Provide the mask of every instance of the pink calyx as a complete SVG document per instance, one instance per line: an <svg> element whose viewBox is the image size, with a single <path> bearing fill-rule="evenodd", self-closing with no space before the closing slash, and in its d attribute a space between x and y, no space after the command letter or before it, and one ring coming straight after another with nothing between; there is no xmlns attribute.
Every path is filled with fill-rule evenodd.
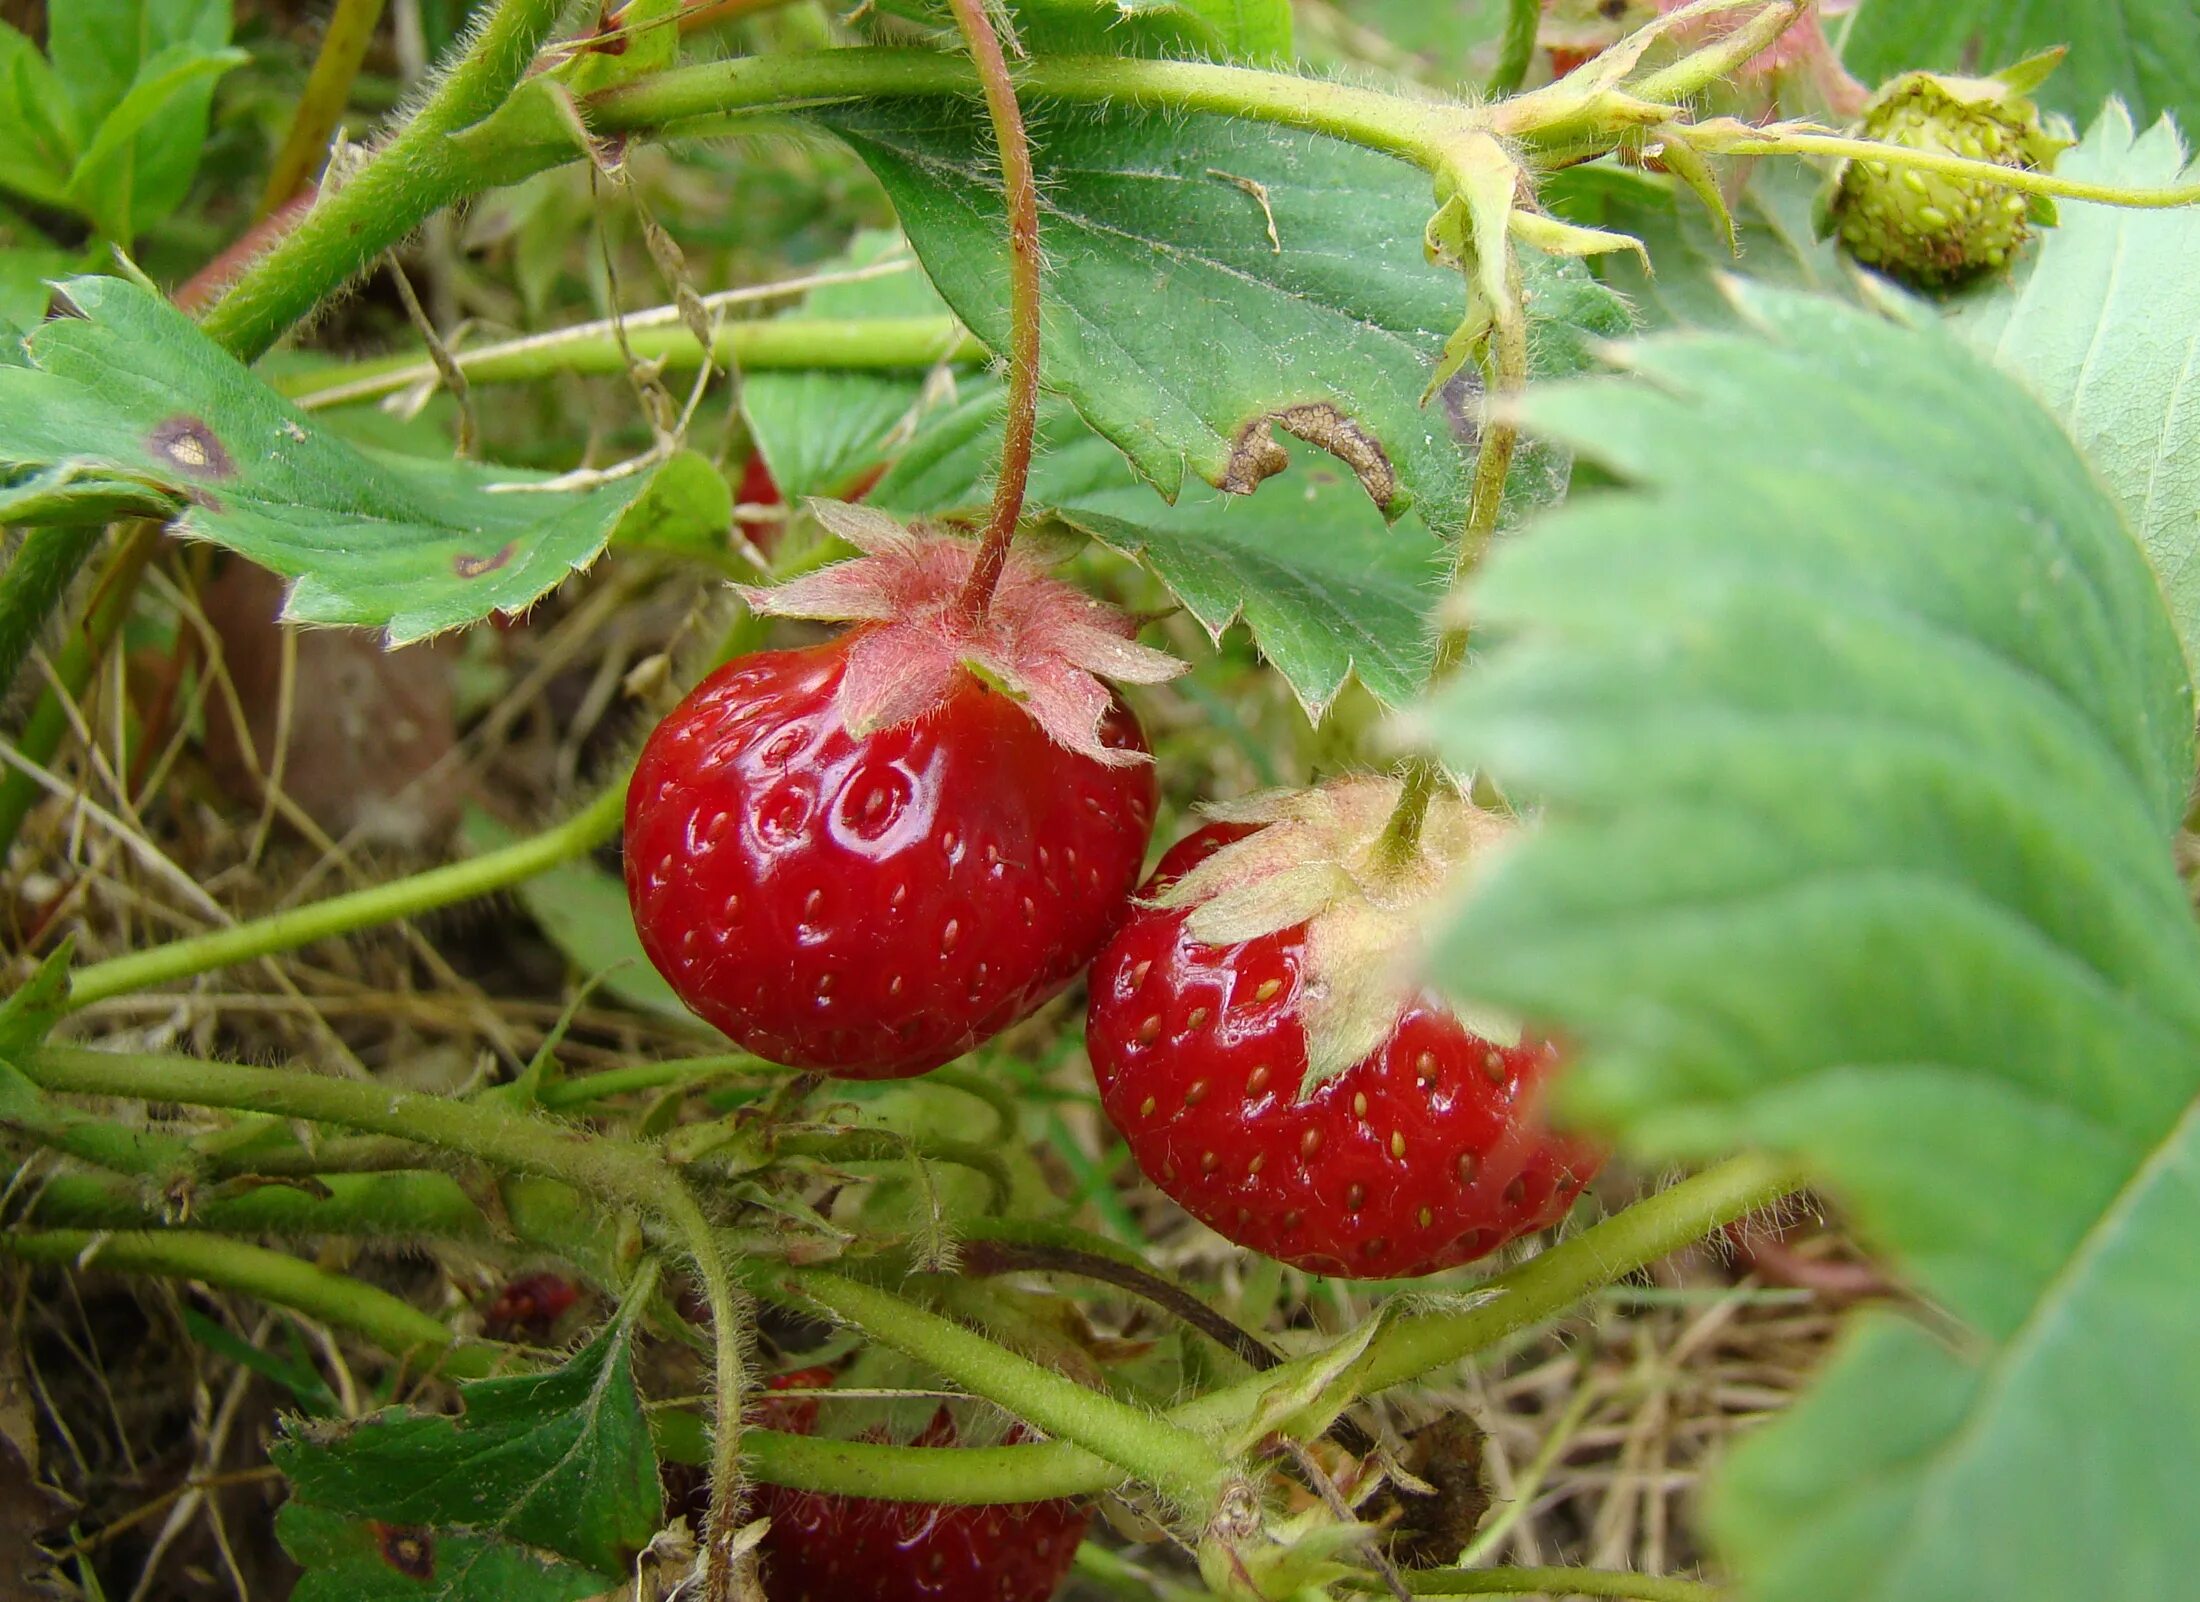
<svg viewBox="0 0 2200 1602"><path fill-rule="evenodd" d="M988 606L974 618L961 601L978 553L976 546L920 525L906 526L882 510L834 501L810 500L808 506L826 528L865 554L771 588L736 587L753 608L764 614L857 623L834 705L846 727L859 736L915 720L945 704L963 672L980 672L1015 696L1047 735L1062 747L1114 767L1152 759L1102 743L1100 727L1114 700L1106 682L1158 683L1183 672L1188 664L1134 641L1132 620L1011 551Z"/></svg>

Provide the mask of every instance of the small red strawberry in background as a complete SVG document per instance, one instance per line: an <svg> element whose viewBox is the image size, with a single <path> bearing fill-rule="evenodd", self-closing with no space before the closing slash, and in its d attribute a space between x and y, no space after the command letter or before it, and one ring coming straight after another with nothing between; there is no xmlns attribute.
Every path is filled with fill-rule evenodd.
<svg viewBox="0 0 2200 1602"><path fill-rule="evenodd" d="M547 1341L559 1319L577 1303L580 1293L572 1281L561 1275L545 1272L514 1278L504 1286L484 1316L484 1333L493 1339Z"/></svg>
<svg viewBox="0 0 2200 1602"><path fill-rule="evenodd" d="M757 451L748 457L735 493L736 508L783 508L785 499L761 451ZM784 515L737 518L738 531L764 555L770 555L786 525ZM859 503L884 474L888 464L880 462L857 473L835 492L838 498Z"/></svg>
<svg viewBox="0 0 2200 1602"><path fill-rule="evenodd" d="M760 611L858 621L859 627L821 645L739 658L706 679L650 736L628 789L624 859L630 903L645 952L689 1007L765 1059L861 1079L919 1074L957 1057L1037 1008L1083 969L1120 922L1140 871L1158 800L1150 755L1135 717L1101 678L1156 683L1182 665L1131 640L1129 620L1012 554L983 617L970 619L960 604L976 548L963 540L907 529L883 513L837 503L812 503L824 525L868 554L769 590L745 592Z"/></svg>
<svg viewBox="0 0 2200 1602"><path fill-rule="evenodd" d="M736 508L771 508L783 506L781 493L761 453L757 451L748 458L735 493ZM783 518L775 517L736 518L738 531L762 553L769 554L783 525Z"/></svg>
<svg viewBox="0 0 2200 1602"><path fill-rule="evenodd" d="M1498 1021L1465 1018L1399 977L1420 910L1464 858L1501 840L1509 825L1447 792L1432 802L1418 845L1401 860L1384 835L1401 789L1395 779L1357 778L1226 807L1164 858L1138 909L1093 966L1087 1042L1105 1110L1145 1174L1194 1216L1234 1242L1303 1269L1348 1277L1410 1277L1458 1265L1560 1219L1602 1160L1595 1145L1546 1131L1537 1114L1557 1053Z"/></svg>
<svg viewBox="0 0 2200 1602"><path fill-rule="evenodd" d="M834 1496L767 1485L759 1487L754 1510L772 1521L762 1543L762 1580L767 1602L1047 1602L1067 1574L1090 1516L1083 1504L1064 1499L1019 1504L961 1507ZM753 1421L774 1429L807 1435L815 1429L820 1405L815 1399L766 1400L752 1411ZM952 1449L959 1433L944 1405L911 1445ZM772 1378L770 1389L823 1389L833 1382L830 1369L808 1369Z"/></svg>

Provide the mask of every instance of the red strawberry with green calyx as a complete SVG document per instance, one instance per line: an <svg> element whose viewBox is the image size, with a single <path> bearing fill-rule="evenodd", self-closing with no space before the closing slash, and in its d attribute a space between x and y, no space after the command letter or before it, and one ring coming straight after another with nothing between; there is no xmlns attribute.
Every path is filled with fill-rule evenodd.
<svg viewBox="0 0 2200 1602"><path fill-rule="evenodd" d="M1083 1504L1065 1499L977 1506L898 1502L832 1495L767 1485L758 1489L755 1511L772 1521L761 1545L763 1589L768 1602L1047 1602L1067 1574L1090 1516ZM790 1433L813 1434L820 1411L817 1399L766 1400L751 1411L755 1422ZM960 1434L948 1408L941 1406L911 1444L951 1452ZM830 1369L809 1369L774 1378L770 1388L825 1389L833 1382ZM942 1457L942 1484L954 1483L952 1457Z"/></svg>
<svg viewBox="0 0 2200 1602"><path fill-rule="evenodd" d="M1391 860L1383 833L1400 791L1396 780L1361 778L1230 806L1165 856L1135 912L1093 966L1087 1042L1105 1110L1145 1174L1195 1217L1233 1242L1309 1271L1359 1278L1420 1276L1472 1260L1562 1217L1603 1158L1593 1143L1548 1131L1539 1112L1558 1054L1500 1019L1463 1016L1410 982L1410 946L1430 898L1465 857L1500 843L1510 825L1448 793L1432 803L1418 848L1404 864Z"/></svg>
<svg viewBox="0 0 2200 1602"><path fill-rule="evenodd" d="M958 603L976 548L861 507L813 502L821 521L867 555L748 597L760 611L854 620L858 627L819 646L741 657L704 680L650 736L628 787L624 874L642 947L685 1003L748 1050L773 1061L860 1079L918 1074L957 1057L1036 1009L1080 972L1121 920L1144 858L1157 802L1151 759L1135 717L1101 679L1157 682L1182 665L1131 640L1128 620L1012 554L985 615L971 620Z"/></svg>

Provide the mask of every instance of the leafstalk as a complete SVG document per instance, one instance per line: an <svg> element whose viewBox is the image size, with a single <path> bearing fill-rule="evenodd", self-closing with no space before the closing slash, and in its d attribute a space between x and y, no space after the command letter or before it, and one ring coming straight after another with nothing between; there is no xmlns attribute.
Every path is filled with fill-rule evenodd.
<svg viewBox="0 0 2200 1602"><path fill-rule="evenodd" d="M1007 560L1024 500L1034 445L1041 342L1041 266L1036 186L1027 136L1016 92L986 0L951 0L958 26L980 78L996 142L1008 228L1010 326L1006 409L1002 449L994 497L977 559L961 597L962 611L971 620L983 618Z"/></svg>
<svg viewBox="0 0 2200 1602"><path fill-rule="evenodd" d="M1188 1513L1204 1514L1230 1479L1230 1465L1208 1441L1164 1419L1086 1387L1006 1349L967 1328L863 1282L822 1270L790 1269L782 1280L789 1290L871 1338L925 1364L1067 1442L1080 1446L1168 1497Z"/></svg>
<svg viewBox="0 0 2200 1602"><path fill-rule="evenodd" d="M1408 1589L1414 1596L1449 1596L1482 1595L1621 1598L1645 1602L1717 1602L1727 1594L1713 1586L1684 1578L1619 1571L1552 1566L1420 1570L1403 1575ZM1353 1575L1348 1583L1361 1590L1375 1590L1365 1577Z"/></svg>
<svg viewBox="0 0 2200 1602"><path fill-rule="evenodd" d="M415 915L500 890L588 852L615 833L623 813L624 782L610 786L574 816L551 829L480 856L189 938L111 958L84 968L71 977L71 1008L309 945L316 941Z"/></svg>
<svg viewBox="0 0 2200 1602"><path fill-rule="evenodd" d="M244 272L205 316L204 331L242 360L255 360L323 300L405 238L430 215L470 192L471 166L452 159L451 140L496 112L520 83L566 8L565 0L499 0L473 33L470 43L417 113L358 172L326 194L302 220Z"/></svg>
<svg viewBox="0 0 2200 1602"><path fill-rule="evenodd" d="M463 1337L401 1299L350 1275L330 1272L288 1254L207 1233L11 1229L0 1233L0 1251L21 1261L71 1269L98 1267L197 1281L246 1294L364 1337L419 1369L456 1379L481 1378L507 1366L505 1353L493 1344Z"/></svg>

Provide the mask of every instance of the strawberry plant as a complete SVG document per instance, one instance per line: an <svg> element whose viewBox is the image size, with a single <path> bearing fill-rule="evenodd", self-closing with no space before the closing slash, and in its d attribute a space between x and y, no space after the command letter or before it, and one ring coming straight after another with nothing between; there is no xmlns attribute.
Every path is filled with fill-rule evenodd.
<svg viewBox="0 0 2200 1602"><path fill-rule="evenodd" d="M2192 1341L2200 932L2193 916L2200 196L2200 33L2178 0L2119 0L2116 30L2007 1L876 0L337 0L12 6L0 28L0 617L8 947L0 1068L9 1339L0 1384L0 1589L28 1594L502 1600L1576 1595L1798 1602L2187 1595L2200 1551L2173 1493L2200 1471Z"/></svg>

